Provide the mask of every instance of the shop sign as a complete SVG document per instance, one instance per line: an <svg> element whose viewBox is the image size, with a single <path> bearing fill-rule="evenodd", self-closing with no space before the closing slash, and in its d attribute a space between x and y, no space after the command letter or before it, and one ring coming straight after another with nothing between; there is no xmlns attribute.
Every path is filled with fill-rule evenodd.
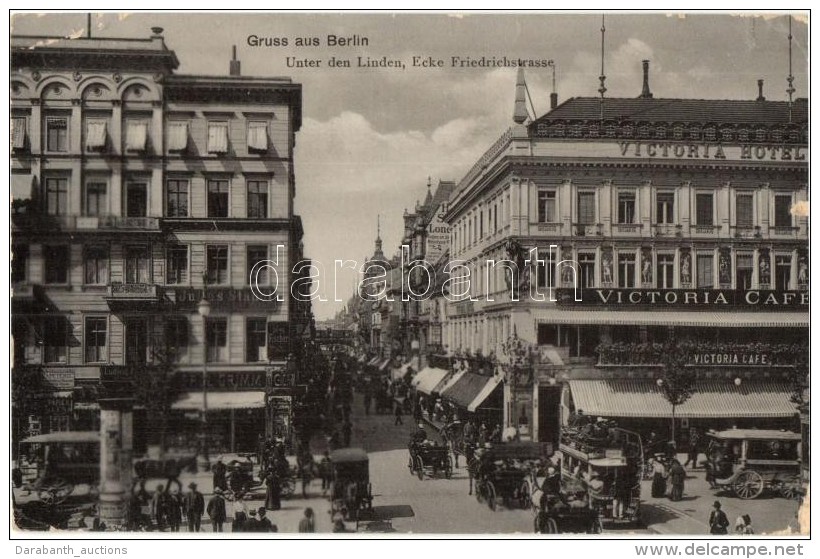
<svg viewBox="0 0 820 559"><path fill-rule="evenodd" d="M725 352L721 353L712 353L705 352L693 354L691 364L695 365L716 366L733 366L737 365L758 366L768 366L772 365L772 360L770 355L766 353Z"/></svg>
<svg viewBox="0 0 820 559"><path fill-rule="evenodd" d="M269 388L289 388L294 386L296 381L296 376L294 372L289 372L280 368L270 367L266 369L266 376L268 380L267 384Z"/></svg>
<svg viewBox="0 0 820 559"><path fill-rule="evenodd" d="M236 311L246 309L258 309L271 312L277 309L279 304L276 300L264 301L256 297L250 288L214 288L210 287L206 290L193 288L174 288L169 290L176 310L196 310L200 301L206 296L213 310Z"/></svg>
<svg viewBox="0 0 820 559"><path fill-rule="evenodd" d="M55 390L72 390L74 387L74 381L75 373L73 369L65 369L61 368L53 369L44 368L42 371L45 384L49 387Z"/></svg>
<svg viewBox="0 0 820 559"><path fill-rule="evenodd" d="M580 289L576 292L575 288L558 288L556 292L557 303L562 306L580 306L631 307L681 307L696 308L745 307L764 308L768 310L779 310L808 309L809 303L809 293L805 291L744 290L676 289L627 289L593 288ZM577 295L582 300L576 301Z"/></svg>
<svg viewBox="0 0 820 559"><path fill-rule="evenodd" d="M291 352L290 342L291 340L291 334L290 323L286 322L268 322L268 359L271 361L282 361L287 360Z"/></svg>
<svg viewBox="0 0 820 559"><path fill-rule="evenodd" d="M264 371L209 371L208 376L208 390L231 391L256 390L265 390L266 386L265 381L266 376ZM202 373L198 372L185 371L181 371L176 374L182 389L187 390L203 390L202 377Z"/></svg>

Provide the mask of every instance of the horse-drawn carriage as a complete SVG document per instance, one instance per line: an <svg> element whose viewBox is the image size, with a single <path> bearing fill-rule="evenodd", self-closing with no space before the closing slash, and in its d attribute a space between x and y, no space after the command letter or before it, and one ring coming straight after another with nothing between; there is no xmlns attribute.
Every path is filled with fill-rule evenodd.
<svg viewBox="0 0 820 559"><path fill-rule="evenodd" d="M532 471L544 470L552 453L552 447L549 443L527 442L507 442L478 448L469 461L468 466L471 482L475 479L475 489L476 499L481 503L486 502L490 510L495 510L499 499L508 507L513 506L524 508L530 506L531 492L530 480Z"/></svg>
<svg viewBox="0 0 820 559"><path fill-rule="evenodd" d="M741 499L755 499L768 489L783 497L792 498L798 497L802 492L800 476L801 467L800 450L801 434L792 432L771 430L745 429L731 429L729 430L708 432L709 443L707 451L707 479L714 488L727 489Z"/></svg>
<svg viewBox="0 0 820 559"><path fill-rule="evenodd" d="M369 479L369 459L364 450L357 448L342 448L330 452L331 486L330 496L331 500L331 514L334 518L340 516L347 521L355 521L357 529L360 521L366 520L372 516L372 489Z"/></svg>
<svg viewBox="0 0 820 559"><path fill-rule="evenodd" d="M98 493L100 458L100 435L98 431L70 431L37 435L26 438L20 444L20 454L28 465L26 474L30 481L22 486L24 492L35 493L40 502L47 505L57 505L66 500L81 485L93 499Z"/></svg>
<svg viewBox="0 0 820 559"><path fill-rule="evenodd" d="M411 442L408 447L409 451L408 469L411 475L417 475L420 481L424 478L425 470L431 478L441 474L448 479L452 476L453 468L453 463L449 447L445 444L440 444L430 440L419 442Z"/></svg>

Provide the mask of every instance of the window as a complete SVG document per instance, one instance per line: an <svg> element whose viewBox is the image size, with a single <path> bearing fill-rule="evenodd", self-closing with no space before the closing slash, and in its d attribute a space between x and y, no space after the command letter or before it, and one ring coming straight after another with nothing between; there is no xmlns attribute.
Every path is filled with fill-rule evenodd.
<svg viewBox="0 0 820 559"><path fill-rule="evenodd" d="M223 245L217 246L207 246L207 282L210 284L224 284L228 282L228 247Z"/></svg>
<svg viewBox="0 0 820 559"><path fill-rule="evenodd" d="M538 223L552 223L557 221L556 216L556 192L552 190L538 190Z"/></svg>
<svg viewBox="0 0 820 559"><path fill-rule="evenodd" d="M736 197L736 225L739 227L751 227L754 225L753 204L753 194L738 194Z"/></svg>
<svg viewBox="0 0 820 559"><path fill-rule="evenodd" d="M556 268L557 260L555 252L551 250L540 252L539 257L540 261L537 266L537 286L541 288L546 288L548 289L556 287Z"/></svg>
<svg viewBox="0 0 820 559"><path fill-rule="evenodd" d="M657 279L659 288L664 289L670 289L674 288L674 260L675 258L673 254L658 254L657 257L658 271L658 275Z"/></svg>
<svg viewBox="0 0 820 559"><path fill-rule="evenodd" d="M210 122L208 125L208 136L207 151L210 153L223 154L228 152L228 122Z"/></svg>
<svg viewBox="0 0 820 559"><path fill-rule="evenodd" d="M86 122L86 149L90 151L103 151L107 146L107 121L103 119L88 119Z"/></svg>
<svg viewBox="0 0 820 559"><path fill-rule="evenodd" d="M127 184L126 195L126 217L145 217L147 214L147 184L140 182L135 182Z"/></svg>
<svg viewBox="0 0 820 559"><path fill-rule="evenodd" d="M130 246L125 248L125 283L130 284L146 284L150 282L150 260L148 247L142 246Z"/></svg>
<svg viewBox="0 0 820 559"><path fill-rule="evenodd" d="M12 131L11 146L13 150L23 150L26 148L27 130L26 117L12 117Z"/></svg>
<svg viewBox="0 0 820 559"><path fill-rule="evenodd" d="M696 196L696 225L705 225L710 226L714 224L713 197L712 193L698 193Z"/></svg>
<svg viewBox="0 0 820 559"><path fill-rule="evenodd" d="M635 222L635 203L636 197L634 192L618 192L618 223L623 224L631 224Z"/></svg>
<svg viewBox="0 0 820 559"><path fill-rule="evenodd" d="M589 225L595 223L595 192L578 192L578 223Z"/></svg>
<svg viewBox="0 0 820 559"><path fill-rule="evenodd" d="M268 194L268 181L250 180L247 182L248 194L248 202L247 218L267 218Z"/></svg>
<svg viewBox="0 0 820 559"><path fill-rule="evenodd" d="M697 254L697 288L714 288L714 258L713 254Z"/></svg>
<svg viewBox="0 0 820 559"><path fill-rule="evenodd" d="M621 288L631 288L635 286L635 254L618 254L618 286Z"/></svg>
<svg viewBox="0 0 820 559"><path fill-rule="evenodd" d="M168 127L167 147L169 151L183 151L187 149L188 139L188 122L175 121L173 122L169 122Z"/></svg>
<svg viewBox="0 0 820 559"><path fill-rule="evenodd" d="M68 178L61 177L46 178L46 195L47 211L48 215L64 215L68 214Z"/></svg>
<svg viewBox="0 0 820 559"><path fill-rule="evenodd" d="M167 181L167 195L166 199L167 203L166 214L169 217L188 217L188 204L189 180L172 179Z"/></svg>
<svg viewBox="0 0 820 559"><path fill-rule="evenodd" d="M49 431L50 433L59 432L65 432L70 430L70 422L68 414L52 414L48 416Z"/></svg>
<svg viewBox="0 0 820 559"><path fill-rule="evenodd" d="M167 248L166 256L167 266L167 271L166 284L184 284L188 282L188 245L172 245Z"/></svg>
<svg viewBox="0 0 820 559"><path fill-rule="evenodd" d="M585 288L591 288L595 286L595 253L579 253L578 258L580 269L580 287Z"/></svg>
<svg viewBox="0 0 820 559"><path fill-rule="evenodd" d="M220 179L218 180L207 180L208 192L207 207L208 217L228 217L228 200L229 184L227 179Z"/></svg>
<svg viewBox="0 0 820 559"><path fill-rule="evenodd" d="M246 324L246 361L250 362L267 361L266 330L266 318L248 318Z"/></svg>
<svg viewBox="0 0 820 559"><path fill-rule="evenodd" d="M147 363L148 342L147 331L147 324L145 320L131 319L126 322L125 329L126 365L142 365Z"/></svg>
<svg viewBox="0 0 820 559"><path fill-rule="evenodd" d="M126 151L144 151L147 149L148 127L148 122L145 120L128 120L126 123L125 146Z"/></svg>
<svg viewBox="0 0 820 559"><path fill-rule="evenodd" d="M46 150L49 152L68 152L68 117L46 117Z"/></svg>
<svg viewBox="0 0 820 559"><path fill-rule="evenodd" d="M14 244L12 247L11 280L13 283L24 282L28 280L28 273L29 245Z"/></svg>
<svg viewBox="0 0 820 559"><path fill-rule="evenodd" d="M68 323L65 317L61 316L52 318L46 319L44 325L43 339L44 349L44 361L47 363L67 363L68 329Z"/></svg>
<svg viewBox="0 0 820 559"><path fill-rule="evenodd" d="M223 318L208 318L206 324L207 361L212 362L227 361L227 320Z"/></svg>
<svg viewBox="0 0 820 559"><path fill-rule="evenodd" d="M735 288L739 290L748 290L752 289L753 261L753 254L738 254L736 257L736 269Z"/></svg>
<svg viewBox="0 0 820 559"><path fill-rule="evenodd" d="M495 204L493 210L493 216L494 232L498 232L498 204Z"/></svg>
<svg viewBox="0 0 820 559"><path fill-rule="evenodd" d="M107 360L106 351L107 319L104 317L85 317L85 324L84 334L85 342L85 361L88 363L105 362Z"/></svg>
<svg viewBox="0 0 820 559"><path fill-rule="evenodd" d="M775 195L775 227L791 227L793 223L792 222L791 208L792 202L792 195Z"/></svg>
<svg viewBox="0 0 820 559"><path fill-rule="evenodd" d="M164 329L165 335L165 342L169 350L175 353L177 357L186 352L189 344L189 327L188 320L183 317L171 317L166 320Z"/></svg>
<svg viewBox="0 0 820 559"><path fill-rule="evenodd" d="M250 282L251 272L255 265L268 259L267 247L263 245L256 246L247 246L247 276ZM256 278L257 285L267 285L269 282L269 269L266 267L260 269Z"/></svg>
<svg viewBox="0 0 820 559"><path fill-rule="evenodd" d="M101 216L106 214L108 209L107 202L107 184L104 182L88 182L86 185L85 208L85 215L92 216Z"/></svg>
<svg viewBox="0 0 820 559"><path fill-rule="evenodd" d="M790 289L791 277L791 261L792 259L790 255L776 255L775 260L775 289L779 291L785 291Z"/></svg>
<svg viewBox="0 0 820 559"><path fill-rule="evenodd" d="M261 121L252 121L248 123L248 149L256 151L268 151L268 145L267 122Z"/></svg>
<svg viewBox="0 0 820 559"><path fill-rule="evenodd" d="M674 224L674 193L666 192L659 192L656 196L656 223L661 224Z"/></svg>
<svg viewBox="0 0 820 559"><path fill-rule="evenodd" d="M103 246L90 246L85 248L84 261L84 283L88 285L104 285L108 283L109 252L107 247Z"/></svg>
<svg viewBox="0 0 820 559"><path fill-rule="evenodd" d="M69 247L66 245L44 247L45 277L47 284L64 284L68 283L69 260Z"/></svg>

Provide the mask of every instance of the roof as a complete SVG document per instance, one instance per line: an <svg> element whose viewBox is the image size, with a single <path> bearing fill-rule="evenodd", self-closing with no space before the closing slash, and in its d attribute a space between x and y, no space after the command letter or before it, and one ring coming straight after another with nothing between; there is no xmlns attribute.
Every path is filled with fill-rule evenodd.
<svg viewBox="0 0 820 559"><path fill-rule="evenodd" d="M713 432L709 432L708 435L716 438L725 439L742 439L765 440L773 439L784 440L801 440L801 434L787 431L755 429L730 429L728 430Z"/></svg>
<svg viewBox="0 0 820 559"><path fill-rule="evenodd" d="M424 210L423 223L425 226L432 222L432 220L441 204L448 201L456 186L454 181L440 181L431 200L426 200Z"/></svg>
<svg viewBox="0 0 820 559"><path fill-rule="evenodd" d="M100 443L100 431L66 431L64 432L56 432L32 436L22 440L21 442L33 444L38 443Z"/></svg>
<svg viewBox="0 0 820 559"><path fill-rule="evenodd" d="M603 120L625 120L655 122L709 122L719 124L731 124L746 123L758 125L789 124L789 103L785 101L729 100L652 98L603 98ZM536 120L531 126L535 126L540 122L558 120L601 120L601 99L596 97L575 97L569 99L548 113ZM793 103L791 123L803 123L808 121L808 103L806 98L799 98Z"/></svg>
<svg viewBox="0 0 820 559"><path fill-rule="evenodd" d="M343 448L331 451L330 456L331 462L337 463L350 462L368 462L369 459L366 452L360 448Z"/></svg>
<svg viewBox="0 0 820 559"><path fill-rule="evenodd" d="M796 416L798 412L791 400L792 391L787 383L760 381L743 382L739 387L727 381L697 381L690 399L676 407L675 416L679 418L787 418ZM570 380L569 384L576 409L583 409L586 415L609 417L667 418L671 416L671 407L654 380L648 379L636 380L608 379L604 380Z"/></svg>

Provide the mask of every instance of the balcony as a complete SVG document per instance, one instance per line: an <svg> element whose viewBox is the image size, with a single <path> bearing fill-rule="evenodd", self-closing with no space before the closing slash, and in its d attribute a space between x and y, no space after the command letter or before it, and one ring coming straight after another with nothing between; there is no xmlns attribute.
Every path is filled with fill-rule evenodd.
<svg viewBox="0 0 820 559"><path fill-rule="evenodd" d="M580 237L599 237L603 235L603 224L588 224L574 223L573 228L575 236Z"/></svg>
<svg viewBox="0 0 820 559"><path fill-rule="evenodd" d="M612 227L613 235L620 236L639 236L641 235L643 224L625 224L619 223L617 224L613 224Z"/></svg>
<svg viewBox="0 0 820 559"><path fill-rule="evenodd" d="M692 236L695 237L699 236L702 237L706 237L717 236L720 232L721 227L718 225L691 225L690 231Z"/></svg>
<svg viewBox="0 0 820 559"><path fill-rule="evenodd" d="M682 237L682 225L678 224L654 224L652 225L654 236L657 237Z"/></svg>
<svg viewBox="0 0 820 559"><path fill-rule="evenodd" d="M537 232L542 233L547 233L561 235L563 230L563 223L550 223L538 222L540 223L530 224L536 227Z"/></svg>
<svg viewBox="0 0 820 559"><path fill-rule="evenodd" d="M158 286L154 284L142 283L113 283L108 286L108 290L105 299L109 306L113 310L141 310L154 309L159 303Z"/></svg>
<svg viewBox="0 0 820 559"><path fill-rule="evenodd" d="M730 226L730 229L734 238L747 239L753 239L761 237L761 231L760 226Z"/></svg>
<svg viewBox="0 0 820 559"><path fill-rule="evenodd" d="M770 238L796 238L799 228L790 226L775 226L769 228L769 234Z"/></svg>

